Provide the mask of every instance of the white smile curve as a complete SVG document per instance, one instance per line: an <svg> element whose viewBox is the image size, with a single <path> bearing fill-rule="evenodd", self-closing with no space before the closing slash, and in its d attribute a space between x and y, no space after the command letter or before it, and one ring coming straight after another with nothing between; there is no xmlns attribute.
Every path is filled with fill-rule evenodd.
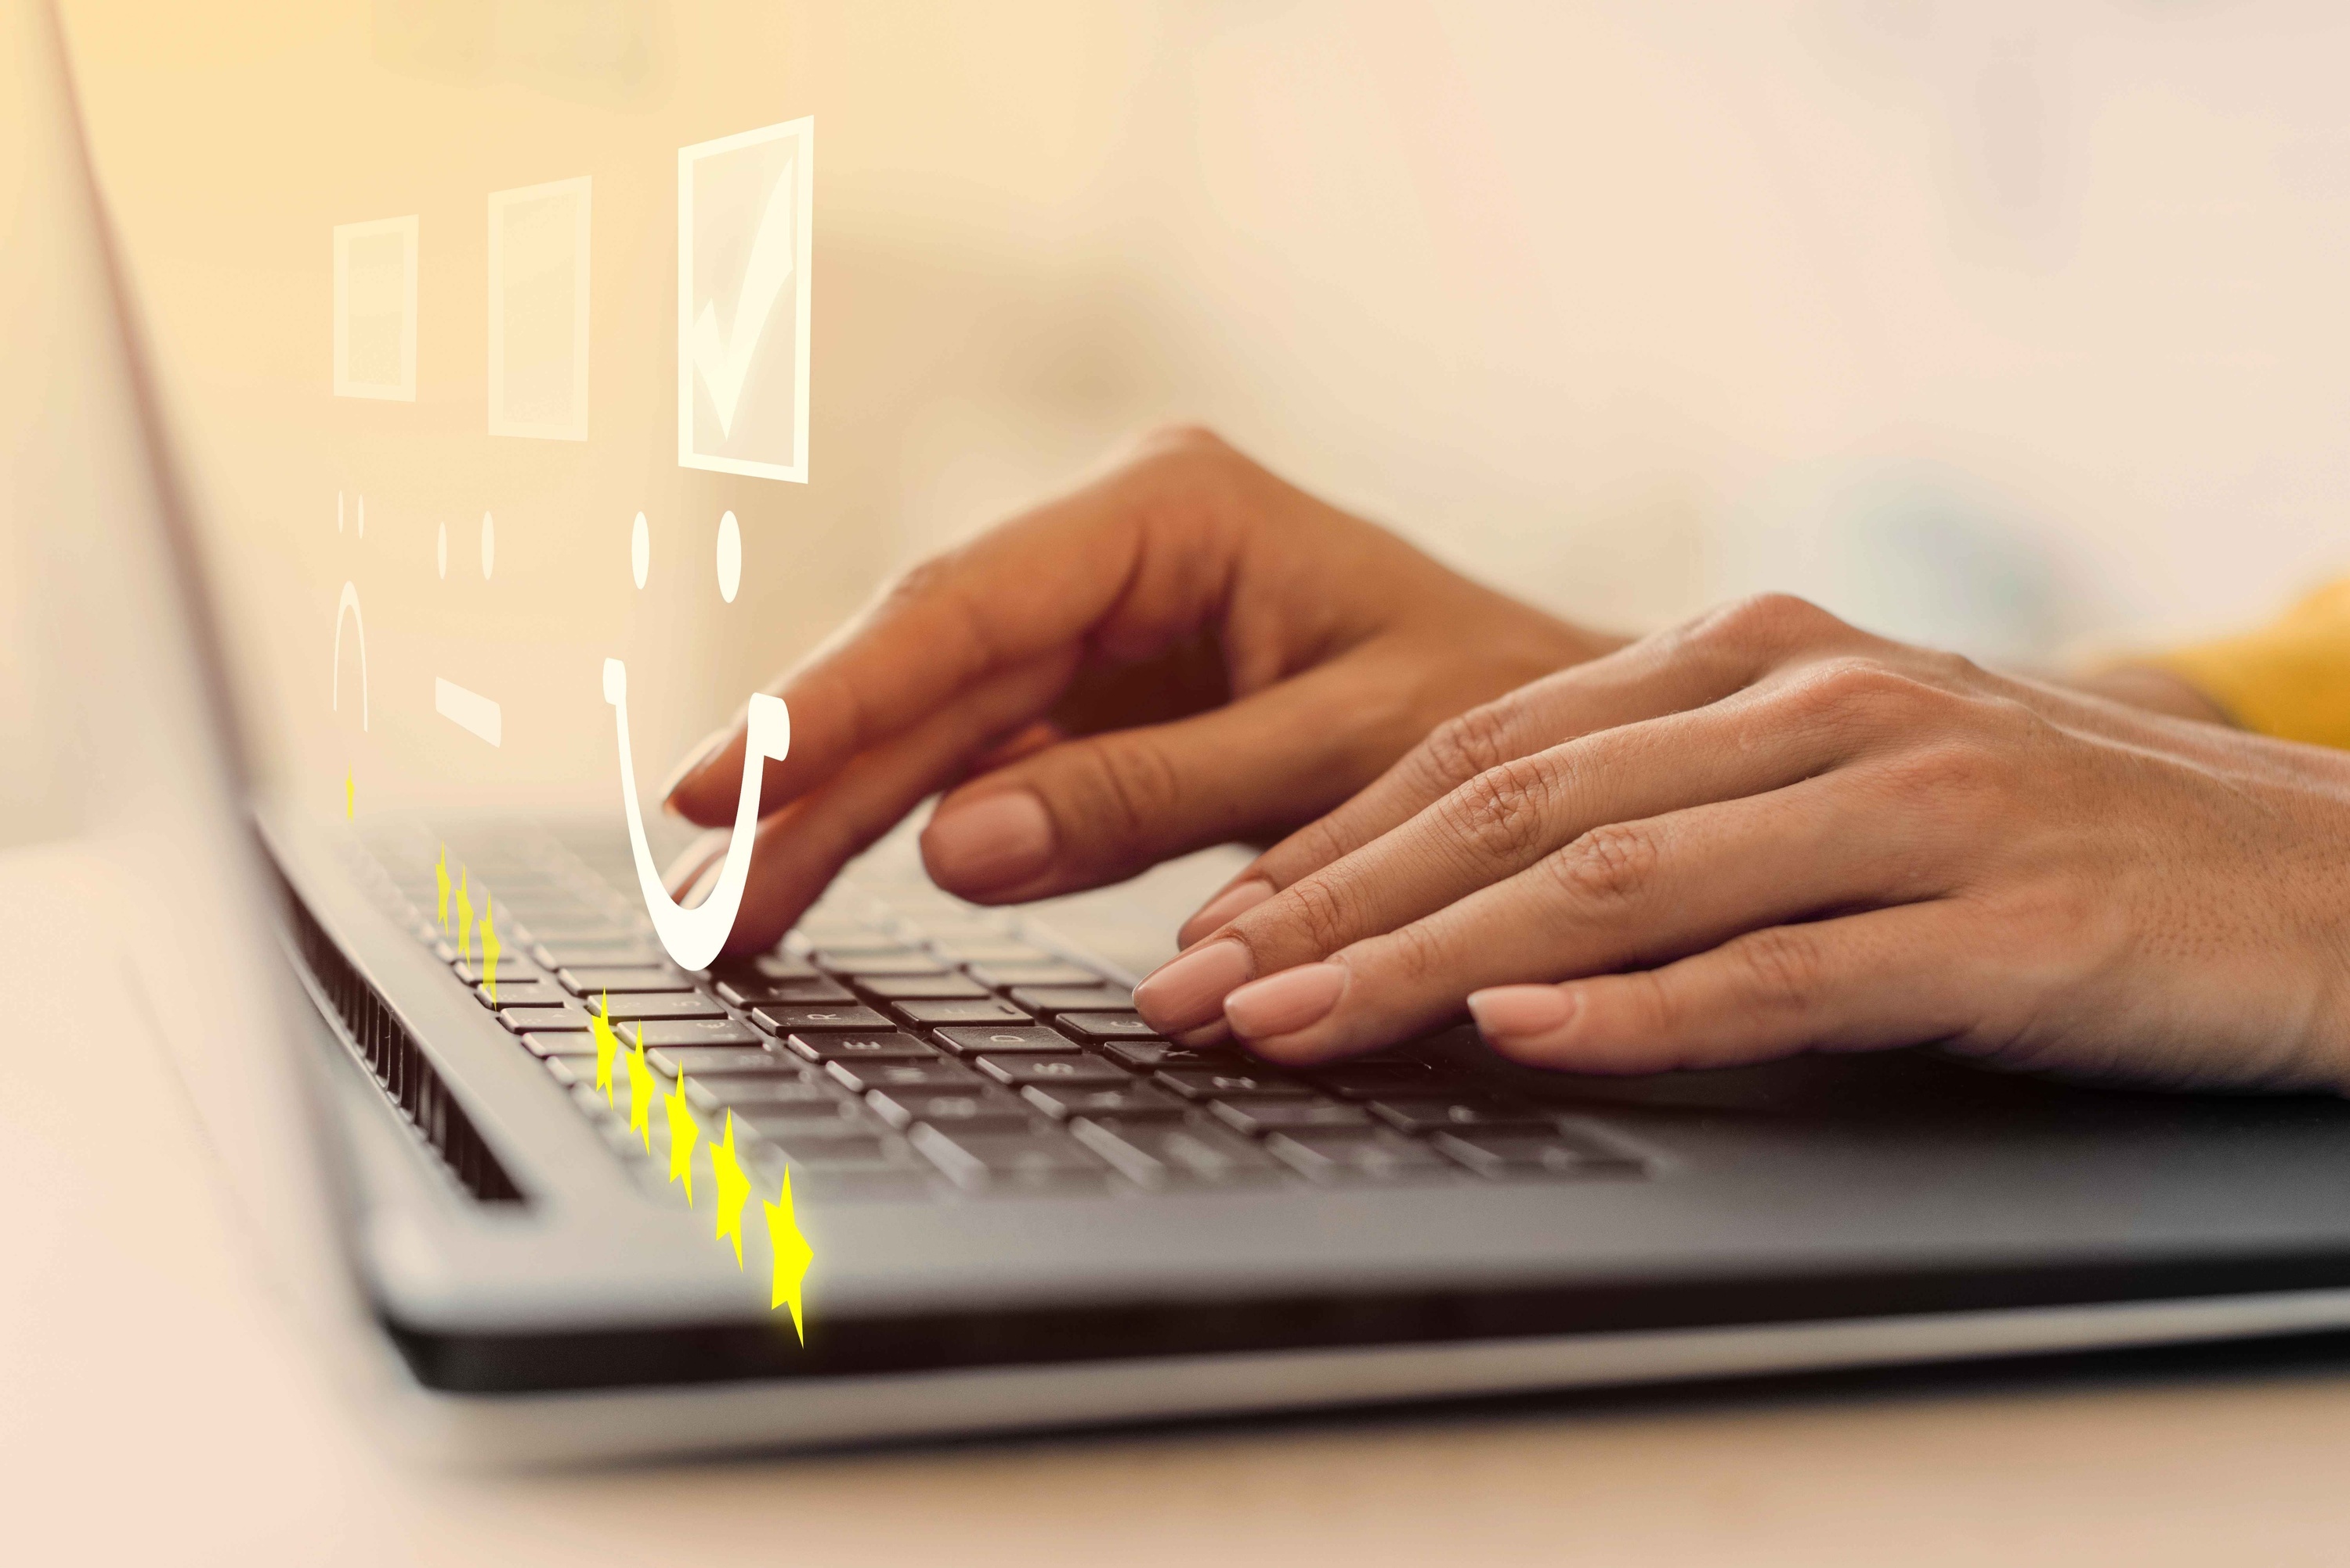
<svg viewBox="0 0 2350 1568"><path fill-rule="evenodd" d="M750 698L743 784L734 825L719 879L705 901L691 909L681 908L667 893L653 861L643 825L634 774L627 711L627 677L622 660L608 658L603 666L603 696L616 711L620 778L634 859L646 909L671 961L691 971L704 969L719 955L733 927L747 885L765 762L785 760L790 742L790 719L785 702L764 692Z"/></svg>

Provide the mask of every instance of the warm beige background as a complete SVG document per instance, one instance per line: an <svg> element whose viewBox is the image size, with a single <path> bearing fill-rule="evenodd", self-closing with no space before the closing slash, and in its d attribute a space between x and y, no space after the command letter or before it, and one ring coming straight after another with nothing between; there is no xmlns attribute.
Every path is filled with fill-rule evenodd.
<svg viewBox="0 0 2350 1568"><path fill-rule="evenodd" d="M408 798L609 800L609 729L595 671L608 651L630 659L639 769L650 780L754 682L834 625L891 568L997 515L1153 417L1204 417L1295 476L1390 521L1468 568L1567 611L1637 628L1755 586L1794 587L1876 624L2005 658L2038 659L2251 618L2341 560L2350 330L2338 284L2350 221L2350 119L2338 89L2350 14L2316 0L1773 0L1761 4L921 3L654 5L651 0L390 0L328 5L67 0L97 151L213 514L285 777L325 806L354 769L364 809ZM673 466L674 148L808 112L819 121L812 483L803 488ZM484 434L484 193L582 172L595 178L591 441L581 447ZM330 225L413 211L422 218L420 401L340 402L327 396ZM376 702L369 733L328 710L333 604L347 577L366 606ZM431 711L432 675L447 672L505 703L507 742L492 753ZM723 607L709 563L718 512L733 506L747 531L743 597ZM626 576L627 523L639 506L654 520L655 577L640 595ZM366 540L334 533L336 490L368 494ZM483 510L499 519L495 578L473 566ZM432 568L439 522L452 525L450 580Z"/></svg>

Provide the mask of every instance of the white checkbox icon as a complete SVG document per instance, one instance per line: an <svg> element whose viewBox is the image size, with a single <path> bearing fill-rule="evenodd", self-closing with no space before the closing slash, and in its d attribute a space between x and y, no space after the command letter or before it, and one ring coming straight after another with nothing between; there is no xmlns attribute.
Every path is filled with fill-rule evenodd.
<svg viewBox="0 0 2350 1568"><path fill-rule="evenodd" d="M682 148L679 154L679 462L684 466L805 483L807 467L813 117Z"/></svg>

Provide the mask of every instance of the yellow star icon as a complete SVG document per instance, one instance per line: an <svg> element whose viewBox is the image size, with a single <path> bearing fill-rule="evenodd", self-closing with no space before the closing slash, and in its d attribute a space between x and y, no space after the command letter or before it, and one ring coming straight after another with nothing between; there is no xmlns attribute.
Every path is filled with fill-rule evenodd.
<svg viewBox="0 0 2350 1568"><path fill-rule="evenodd" d="M466 869L461 865L458 892L458 917L457 934L461 959L471 961L471 936L473 921L473 909L467 884Z"/></svg>
<svg viewBox="0 0 2350 1568"><path fill-rule="evenodd" d="M436 881L438 922L445 935L451 927L449 903L451 885L446 867L445 844L441 849L434 869Z"/></svg>
<svg viewBox="0 0 2350 1568"><path fill-rule="evenodd" d="M782 1179L780 1201L764 1203L766 1225L775 1262L770 1307L789 1306L797 1338L804 1346L803 1285L813 1262L813 1249L796 1224L788 1168Z"/></svg>
<svg viewBox="0 0 2350 1568"><path fill-rule="evenodd" d="M482 936L484 984L494 1005L497 998L497 968L501 948L494 925L494 901L485 898L481 926Z"/></svg>
<svg viewBox="0 0 2350 1568"><path fill-rule="evenodd" d="M752 1190L750 1180L737 1155L734 1144L734 1128L731 1110L727 1114L723 1140L711 1144L710 1156L716 1189L716 1239L732 1239L738 1267L742 1267L742 1214Z"/></svg>
<svg viewBox="0 0 2350 1568"><path fill-rule="evenodd" d="M619 1042L607 1017L599 1012L590 1015L590 1028L597 1048L596 1086L603 1091L608 1106L614 1103L613 1069ZM603 1001L608 1008L608 996Z"/></svg>
<svg viewBox="0 0 2350 1568"><path fill-rule="evenodd" d="M650 1107L657 1091L658 1075L646 1059L645 1051L640 1040L627 1056L631 1097L630 1129L640 1132L648 1154L651 1147Z"/></svg>
<svg viewBox="0 0 2350 1568"><path fill-rule="evenodd" d="M681 1072L668 1097L667 1114L671 1134L671 1156L669 1178L671 1181L682 1181L690 1207L692 1200L692 1153L699 1137L699 1128L688 1105L685 1079Z"/></svg>
<svg viewBox="0 0 2350 1568"><path fill-rule="evenodd" d="M354 777L351 772L347 769L346 783L346 810L347 821L355 815L355 787Z"/></svg>

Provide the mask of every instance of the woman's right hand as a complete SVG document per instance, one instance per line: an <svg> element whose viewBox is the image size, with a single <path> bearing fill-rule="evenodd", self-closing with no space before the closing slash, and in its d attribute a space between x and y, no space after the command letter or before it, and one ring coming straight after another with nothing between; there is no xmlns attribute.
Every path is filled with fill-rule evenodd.
<svg viewBox="0 0 2350 1568"><path fill-rule="evenodd" d="M1169 857L1233 838L1274 839L1328 812L1373 780L1443 721L1543 675L1619 646L1466 580L1380 529L1291 487L1210 434L1183 429L1154 435L1107 473L910 571L863 615L770 688L791 709L791 754L765 773L752 876L726 950L758 951L774 943L846 863L930 794L948 790L921 840L931 875L944 888L982 903L1022 901L1118 880ZM680 771L667 805L691 821L715 829L730 821L741 785L744 738L739 719ZM723 853L723 830L679 862L671 890L691 887Z"/></svg>

